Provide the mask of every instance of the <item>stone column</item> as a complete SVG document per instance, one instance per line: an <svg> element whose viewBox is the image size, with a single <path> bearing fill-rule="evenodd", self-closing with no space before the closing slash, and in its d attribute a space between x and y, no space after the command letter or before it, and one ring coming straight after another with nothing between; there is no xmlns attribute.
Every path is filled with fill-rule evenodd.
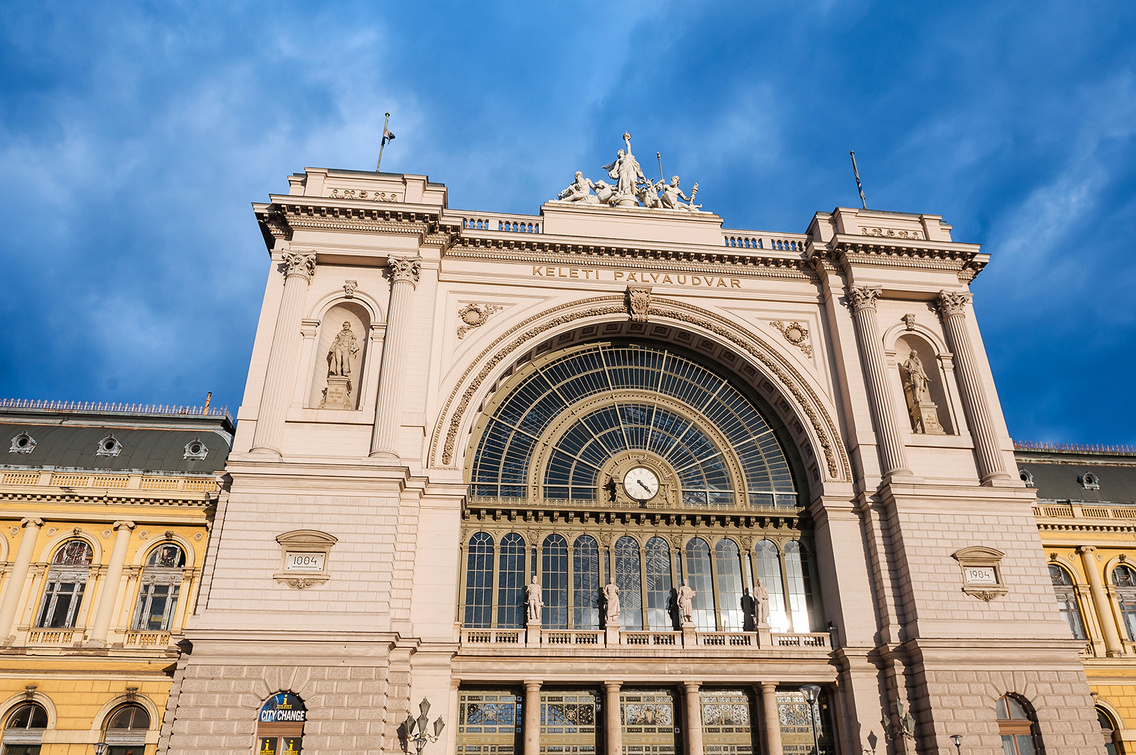
<svg viewBox="0 0 1136 755"><path fill-rule="evenodd" d="M686 751L685 755L703 755L702 729L700 697L699 690L701 685L697 682L687 681L683 683L685 697L685 715L686 735L685 739Z"/></svg>
<svg viewBox="0 0 1136 755"><path fill-rule="evenodd" d="M540 709L540 692L542 684L540 681L525 681L524 686L523 755L539 755Z"/></svg>
<svg viewBox="0 0 1136 755"><path fill-rule="evenodd" d="M761 701L762 715L761 728L765 752L775 755L781 755L782 749L779 713L776 697L776 682L761 682L755 686Z"/></svg>
<svg viewBox="0 0 1136 755"><path fill-rule="evenodd" d="M855 329L860 345L864 367L866 372L868 394L873 423L877 438L884 477L895 475L910 475L904 447L899 435L888 378L887 365L881 338L878 331L876 302L883 291L877 287L854 287L849 289L849 297L853 310Z"/></svg>
<svg viewBox="0 0 1136 755"><path fill-rule="evenodd" d="M998 478L1010 479L1004 467L987 401L966 324L966 308L971 299L970 293L942 291L938 298L940 314L949 346L953 353L956 364L960 394L975 447L980 477L983 483Z"/></svg>
<svg viewBox="0 0 1136 755"><path fill-rule="evenodd" d="M113 526L116 532L115 540L112 550L108 567L103 580L91 633L88 641L93 644L105 644L112 618L114 605L118 596L131 531L136 525L131 521L116 521Z"/></svg>
<svg viewBox="0 0 1136 755"><path fill-rule="evenodd" d="M1092 602L1104 636L1107 657L1123 655L1123 646L1117 630L1115 618L1110 599L1102 582L1094 557L1095 547L1086 545L1078 548L1090 587Z"/></svg>
<svg viewBox="0 0 1136 755"><path fill-rule="evenodd" d="M0 644L7 644L28 573L40 529L44 525L41 519L25 518L21 520L21 525L24 529L18 550L14 559L0 606Z"/></svg>
<svg viewBox="0 0 1136 755"><path fill-rule="evenodd" d="M283 257L285 265L285 280L268 360L251 451L280 455L279 443L291 397L289 389L289 378L296 374L296 360L301 338L300 330L305 292L315 271L316 253L304 253L284 252Z"/></svg>
<svg viewBox="0 0 1136 755"><path fill-rule="evenodd" d="M622 725L621 702L621 682L608 681L604 683L606 713L605 718L605 728L606 750L607 755L622 755Z"/></svg>
<svg viewBox="0 0 1136 755"><path fill-rule="evenodd" d="M392 461L398 461L397 448L402 409L402 385L406 378L404 373L407 362L407 353L410 343L410 333L412 310L411 296L419 280L421 258L390 257L388 261L391 271L392 280L385 339L382 357L376 413L370 456Z"/></svg>

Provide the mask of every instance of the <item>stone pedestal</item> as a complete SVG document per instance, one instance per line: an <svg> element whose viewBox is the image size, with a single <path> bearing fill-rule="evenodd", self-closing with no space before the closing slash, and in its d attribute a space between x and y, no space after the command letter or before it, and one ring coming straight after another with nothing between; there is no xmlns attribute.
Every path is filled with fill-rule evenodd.
<svg viewBox="0 0 1136 755"><path fill-rule="evenodd" d="M337 409L351 409L351 387L349 378L342 376L328 376L327 381L327 386L324 392L324 396L321 402L320 408Z"/></svg>
<svg viewBox="0 0 1136 755"><path fill-rule="evenodd" d="M909 401L909 409L914 432L925 434L946 434L938 420L937 407L933 402L924 401L913 403Z"/></svg>
<svg viewBox="0 0 1136 755"><path fill-rule="evenodd" d="M351 409L351 388L350 379L345 376L329 376L320 407L322 409Z"/></svg>
<svg viewBox="0 0 1136 755"><path fill-rule="evenodd" d="M694 647L697 643L696 627L694 622L687 622L683 621L681 625L681 630L683 638L683 643L684 647Z"/></svg>
<svg viewBox="0 0 1136 755"><path fill-rule="evenodd" d="M540 620L529 620L526 625L526 644L530 646L539 646L541 639L541 629L542 625Z"/></svg>
<svg viewBox="0 0 1136 755"><path fill-rule="evenodd" d="M605 641L608 646L617 645L620 643L620 625L617 621L616 623L607 623L605 630Z"/></svg>
<svg viewBox="0 0 1136 755"><path fill-rule="evenodd" d="M772 646L772 634L770 626L767 624L759 624L756 629L759 648L770 647Z"/></svg>

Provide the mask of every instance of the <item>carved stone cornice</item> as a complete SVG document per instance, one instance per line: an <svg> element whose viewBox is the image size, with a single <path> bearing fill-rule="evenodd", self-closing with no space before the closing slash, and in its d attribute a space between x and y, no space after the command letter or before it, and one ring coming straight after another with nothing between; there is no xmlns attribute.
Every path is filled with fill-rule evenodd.
<svg viewBox="0 0 1136 755"><path fill-rule="evenodd" d="M822 260L845 271L852 266L894 267L927 270L948 270L954 272L962 282L970 282L983 269L989 258L976 244L939 243L916 239L840 236L826 249L818 250L810 259L815 266Z"/></svg>
<svg viewBox="0 0 1136 755"><path fill-rule="evenodd" d="M879 287L849 287L848 292L849 303L855 313L867 309L876 311L877 305L877 300L882 294L882 289Z"/></svg>
<svg viewBox="0 0 1136 755"><path fill-rule="evenodd" d="M489 528L494 524L507 524L506 531L526 531L531 539L539 542L549 533L587 528L588 533L598 538L604 547L610 547L629 524L657 527L655 533L666 538L675 550L680 549L690 536L707 533L707 527L720 527L719 533L755 541L754 532L765 538L765 531L800 530L806 527L807 521L803 509L786 507L718 509L641 509L608 505L598 502L590 504L571 504L566 501L534 501L526 498L504 499L486 499L470 498L463 504L462 519L470 531Z"/></svg>
<svg viewBox="0 0 1136 755"><path fill-rule="evenodd" d="M416 288L420 277L421 261L421 257L409 258L392 256L388 258L388 265L391 269L393 282L408 282Z"/></svg>
<svg viewBox="0 0 1136 755"><path fill-rule="evenodd" d="M266 239L290 239L296 229L315 230L332 230L419 236L438 232L439 213L406 208L391 204L354 206L342 200L313 197L273 197L274 203L254 206L258 221Z"/></svg>
<svg viewBox="0 0 1136 755"><path fill-rule="evenodd" d="M945 290L940 292L937 301L939 309L943 316L964 315L966 311L966 307L972 298L972 294L965 292L954 292Z"/></svg>
<svg viewBox="0 0 1136 755"><path fill-rule="evenodd" d="M282 256L285 266L285 278L296 277L303 277L309 284L315 272L316 256L314 252L307 253L297 252L284 252Z"/></svg>

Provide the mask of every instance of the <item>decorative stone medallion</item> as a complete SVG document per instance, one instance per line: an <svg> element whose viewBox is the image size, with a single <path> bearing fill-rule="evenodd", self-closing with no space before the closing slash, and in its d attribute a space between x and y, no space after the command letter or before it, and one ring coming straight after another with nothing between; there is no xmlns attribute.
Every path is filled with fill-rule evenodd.
<svg viewBox="0 0 1136 755"><path fill-rule="evenodd" d="M471 303L462 307L457 314L462 324L457 328L457 337L462 340L469 331L484 324L488 319L490 315L502 309L500 305Z"/></svg>
<svg viewBox="0 0 1136 755"><path fill-rule="evenodd" d="M812 347L809 341L809 332L808 328L795 321L786 324L780 321L771 321L770 325L780 331L787 341L798 348L809 357L812 357L813 353Z"/></svg>

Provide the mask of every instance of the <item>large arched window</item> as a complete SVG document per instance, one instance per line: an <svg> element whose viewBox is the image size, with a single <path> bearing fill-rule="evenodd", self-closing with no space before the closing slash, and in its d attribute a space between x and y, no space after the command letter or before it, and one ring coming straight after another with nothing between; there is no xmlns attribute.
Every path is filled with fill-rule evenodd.
<svg viewBox="0 0 1136 755"><path fill-rule="evenodd" d="M526 582L526 551L524 538L516 533L510 533L501 540L498 571L498 585L497 626L501 628L522 628L525 622L524 593Z"/></svg>
<svg viewBox="0 0 1136 755"><path fill-rule="evenodd" d="M464 626L472 628L485 628L491 626L492 614L494 545L491 536L483 531L472 534L468 542Z"/></svg>
<svg viewBox="0 0 1136 755"><path fill-rule="evenodd" d="M1036 723L1033 716L1022 701L1011 695L1007 695L997 700L996 711L1004 755L1035 755L1040 750Z"/></svg>
<svg viewBox="0 0 1136 755"><path fill-rule="evenodd" d="M1069 627L1072 635L1076 639L1086 639L1085 631L1072 577L1064 568L1056 564L1050 564L1048 568L1057 601L1059 612Z"/></svg>
<svg viewBox="0 0 1136 755"><path fill-rule="evenodd" d="M790 632L790 623L785 601L780 554L776 544L769 540L761 540L755 546L755 561L757 572L757 578L769 592L769 620L772 631L781 632Z"/></svg>
<svg viewBox="0 0 1136 755"><path fill-rule="evenodd" d="M574 541L572 562L573 570L572 580L573 592L573 628L599 629L600 560L597 541L589 535L581 535Z"/></svg>
<svg viewBox="0 0 1136 755"><path fill-rule="evenodd" d="M718 600L722 623L720 628L724 631L742 631L745 627L745 618L742 608L743 587L740 554L737 544L729 539L721 539L715 546L715 558L717 570Z"/></svg>
<svg viewBox="0 0 1136 755"><path fill-rule="evenodd" d="M1115 587L1120 613L1130 640L1136 641L1136 572L1129 566L1122 564L1115 567L1112 573L1112 582Z"/></svg>
<svg viewBox="0 0 1136 755"><path fill-rule="evenodd" d="M149 730L151 721L149 714L143 706L133 703L128 703L117 708L108 716L104 734L104 741L110 746L106 755L143 755L145 748L147 731Z"/></svg>
<svg viewBox="0 0 1136 755"><path fill-rule="evenodd" d="M670 547L666 540L658 536L648 539L645 548L645 563L648 629L660 631L670 630L675 627L672 608L672 597L673 585L671 571Z"/></svg>
<svg viewBox="0 0 1136 755"><path fill-rule="evenodd" d="M36 626L47 628L73 628L75 624L89 575L93 554L90 544L80 538L66 542L57 550L48 569L47 582L37 619Z"/></svg>
<svg viewBox="0 0 1136 755"><path fill-rule="evenodd" d="M693 599L693 618L697 629L704 631L715 631L716 627L714 594L712 581L710 552L709 547L705 540L696 537L689 540L686 545L687 580L689 586L696 593Z"/></svg>
<svg viewBox="0 0 1136 755"><path fill-rule="evenodd" d="M5 721L2 741L4 755L39 755L41 743L44 731L48 725L48 716L46 711L39 703L25 702L14 709Z"/></svg>
<svg viewBox="0 0 1136 755"><path fill-rule="evenodd" d="M1100 727L1104 746L1108 755L1122 755L1123 749L1118 733L1119 727L1109 712L1098 706L1096 710L1098 718L1098 723Z"/></svg>
<svg viewBox="0 0 1136 755"><path fill-rule="evenodd" d="M566 538L557 534L546 536L542 546L542 558L541 569L543 610L542 615L542 627L555 629L568 627L568 551Z"/></svg>
<svg viewBox="0 0 1136 755"><path fill-rule="evenodd" d="M643 630L642 593L639 544L633 537L625 536L616 541L615 556L615 580L620 592L620 601L621 605L620 620L622 628L632 630Z"/></svg>
<svg viewBox="0 0 1136 755"><path fill-rule="evenodd" d="M185 553L178 545L171 543L164 543L153 549L148 558L140 579L140 587L133 625L134 630L160 631L169 630L176 606L183 577L183 569L185 565Z"/></svg>

